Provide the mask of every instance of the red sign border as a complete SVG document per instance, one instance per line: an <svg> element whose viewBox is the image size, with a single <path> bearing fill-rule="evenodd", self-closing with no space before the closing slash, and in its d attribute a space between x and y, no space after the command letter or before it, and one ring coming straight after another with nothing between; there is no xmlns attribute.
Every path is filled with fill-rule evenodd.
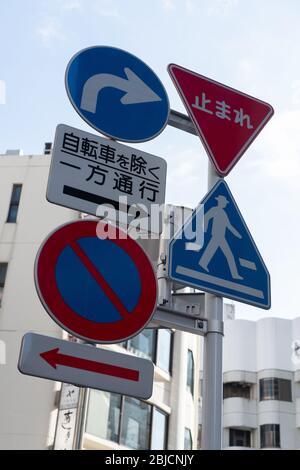
<svg viewBox="0 0 300 470"><path fill-rule="evenodd" d="M141 246L122 230L108 223L93 220L87 221L82 221L74 221L64 224L53 231L47 236L40 247L35 260L34 273L35 284L38 295L46 311L55 322L65 330L77 337L97 343L114 343L126 340L142 331L151 319L156 309L157 303L157 282L151 261ZM138 304L130 314L130 324L128 328L128 317L114 323L99 323L83 318L75 312L66 304L57 287L55 274L56 262L62 250L71 242L86 236L96 237L98 224L102 225L102 233L106 233L108 238L129 254L136 266L141 280L141 291Z"/></svg>
<svg viewBox="0 0 300 470"><path fill-rule="evenodd" d="M189 115L203 144L208 155L215 167L217 171L222 177L227 176L232 169L267 123L270 120L274 113L273 107L268 103L228 86L202 75L185 68L176 64L170 63L167 68L169 74L178 92ZM225 171L221 170L204 136L198 123L194 117L193 112L175 76L172 70L175 67L199 78L204 79L216 85L251 99L270 108L270 111L252 135L243 146L227 167Z"/></svg>

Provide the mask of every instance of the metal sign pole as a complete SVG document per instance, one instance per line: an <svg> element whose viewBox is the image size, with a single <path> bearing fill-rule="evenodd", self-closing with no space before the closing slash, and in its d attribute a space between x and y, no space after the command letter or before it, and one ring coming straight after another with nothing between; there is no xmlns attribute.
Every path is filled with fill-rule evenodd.
<svg viewBox="0 0 300 470"><path fill-rule="evenodd" d="M207 332L204 338L203 377L203 405L202 414L203 418L202 425L202 448L208 450L217 450L222 448L222 409L223 391L222 368L222 353L223 331L223 298L216 295L205 293L205 316L207 320ZM209 161L208 172L208 189L209 191L220 178L211 163Z"/></svg>
<svg viewBox="0 0 300 470"><path fill-rule="evenodd" d="M165 205L163 215L163 226L162 233L160 239L159 256L157 272L158 288L159 292L158 299L158 305L169 307L171 307L172 300L171 289L171 282L167 276L167 257L169 240L173 237L174 233L174 217L175 217L173 208L169 205Z"/></svg>
<svg viewBox="0 0 300 470"><path fill-rule="evenodd" d="M76 430L74 442L74 450L81 450L83 446L83 437L84 437L87 408L87 399L88 389L85 387L81 387L80 390L80 399L79 399L77 415Z"/></svg>

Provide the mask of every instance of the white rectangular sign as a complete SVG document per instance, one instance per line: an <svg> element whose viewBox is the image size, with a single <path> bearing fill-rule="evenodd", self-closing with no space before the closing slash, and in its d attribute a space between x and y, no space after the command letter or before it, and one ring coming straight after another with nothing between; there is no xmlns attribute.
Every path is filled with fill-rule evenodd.
<svg viewBox="0 0 300 470"><path fill-rule="evenodd" d="M74 441L76 423L77 411L77 407L72 409L64 409L58 411L57 424L54 445L54 450L72 450Z"/></svg>
<svg viewBox="0 0 300 470"><path fill-rule="evenodd" d="M117 210L128 211L130 206L141 204L146 207L149 214L152 204L163 204L165 200L166 172L167 166L166 161L161 158L124 145L119 143L66 125L61 124L57 126L53 149L52 158L47 190L47 201L93 215L101 215L97 211L98 206L111 205Z"/></svg>
<svg viewBox="0 0 300 470"><path fill-rule="evenodd" d="M95 347L88 345L78 344L29 332L23 337L18 366L20 373L78 385L146 399L152 396L154 366L150 360L139 358L133 356Z"/></svg>
<svg viewBox="0 0 300 470"><path fill-rule="evenodd" d="M59 408L60 410L72 408L76 408L78 406L79 398L79 391L80 389L74 385L73 384L63 383L62 386L60 396Z"/></svg>

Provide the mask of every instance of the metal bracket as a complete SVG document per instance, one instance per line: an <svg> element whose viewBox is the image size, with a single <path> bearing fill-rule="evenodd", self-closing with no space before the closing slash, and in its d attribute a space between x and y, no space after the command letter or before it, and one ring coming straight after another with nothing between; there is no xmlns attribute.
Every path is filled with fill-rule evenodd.
<svg viewBox="0 0 300 470"><path fill-rule="evenodd" d="M147 328L172 328L183 331L199 335L205 335L207 332L207 320L205 319L192 317L184 312L179 311L171 309L164 307L158 306L155 313L150 322L147 326Z"/></svg>
<svg viewBox="0 0 300 470"><path fill-rule="evenodd" d="M205 318L205 297L204 293L200 292L186 292L180 293L176 292L172 294L172 306L174 310L182 311L186 314L198 318Z"/></svg>
<svg viewBox="0 0 300 470"><path fill-rule="evenodd" d="M212 320L208 320L207 328L207 332L210 333L219 333L223 335L224 337L224 322L222 321L211 319Z"/></svg>
<svg viewBox="0 0 300 470"><path fill-rule="evenodd" d="M167 267L168 238L173 236L174 230L174 212L172 207L169 212L168 206L165 206L164 213L164 219L162 234L160 239L159 256L159 260L157 268L157 277L159 292L158 301L159 305L170 305L171 297L171 282L168 278Z"/></svg>
<svg viewBox="0 0 300 470"><path fill-rule="evenodd" d="M194 125L190 118L186 115L177 111L171 109L170 112L168 121L168 125L179 129L186 132L194 135L198 135Z"/></svg>

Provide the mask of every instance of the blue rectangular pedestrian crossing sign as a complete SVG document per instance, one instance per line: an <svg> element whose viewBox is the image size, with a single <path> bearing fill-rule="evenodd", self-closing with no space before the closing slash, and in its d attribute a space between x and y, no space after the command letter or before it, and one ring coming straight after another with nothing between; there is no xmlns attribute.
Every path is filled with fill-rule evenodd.
<svg viewBox="0 0 300 470"><path fill-rule="evenodd" d="M172 280L212 293L265 309L269 309L271 305L270 276L268 271L226 182L220 179L212 188L182 227L175 235L169 244L169 276Z"/></svg>

